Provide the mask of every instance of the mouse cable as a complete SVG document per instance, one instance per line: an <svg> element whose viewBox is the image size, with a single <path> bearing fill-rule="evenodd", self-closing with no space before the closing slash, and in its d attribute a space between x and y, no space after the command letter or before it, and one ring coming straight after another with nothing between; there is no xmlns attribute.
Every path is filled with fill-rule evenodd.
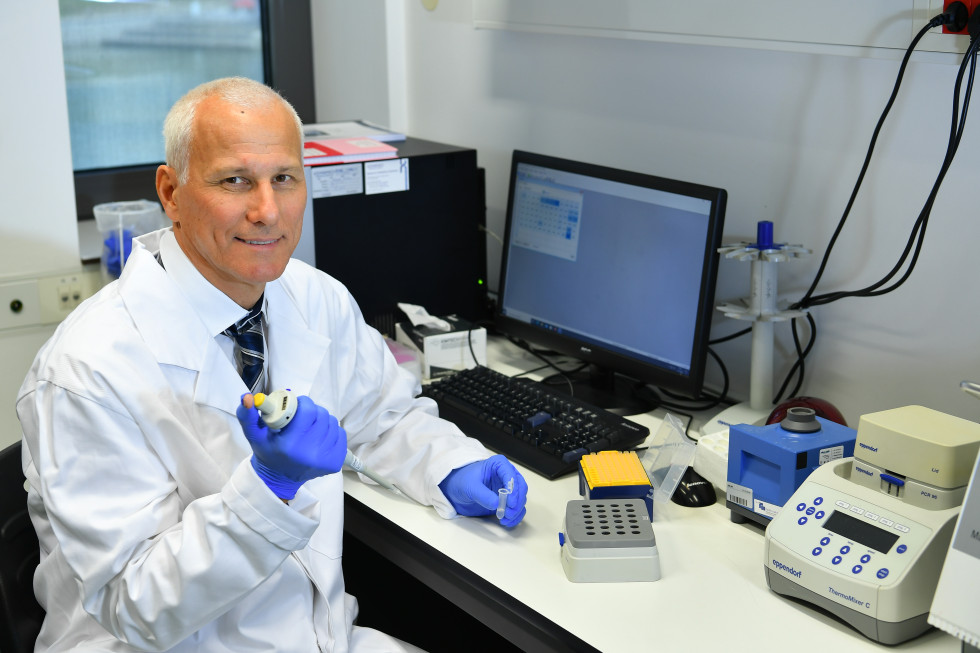
<svg viewBox="0 0 980 653"><path fill-rule="evenodd" d="M878 282L858 291L844 291L815 296L811 295L824 269L831 250L842 228L854 199L854 193L823 258L818 274L804 298L792 306L796 308L827 304L848 297L868 297L884 295L900 287L909 277L918 259L924 240L924 235L935 199L960 144L964 128L976 70L976 58L980 44L980 39L973 38L960 64L954 93L950 137L942 166L931 191L916 221L902 256L891 272ZM803 382L803 366L806 355L812 350L816 334L815 323L808 313L811 330L808 346L804 349L800 348L796 317L791 322L797 353L797 360L788 373L773 403L777 403L793 375L799 373L794 390L789 396L795 396ZM879 289L898 273L913 249L914 242L914 251L908 267L902 277L888 288ZM962 81L969 63L969 75L961 110L958 106ZM868 159L866 159L861 177L867 168ZM980 18L976 24L980 27Z"/></svg>

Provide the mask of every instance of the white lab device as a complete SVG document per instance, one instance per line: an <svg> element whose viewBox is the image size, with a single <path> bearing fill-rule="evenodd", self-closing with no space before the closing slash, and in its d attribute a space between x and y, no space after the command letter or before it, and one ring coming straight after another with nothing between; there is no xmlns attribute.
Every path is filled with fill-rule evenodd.
<svg viewBox="0 0 980 653"><path fill-rule="evenodd" d="M892 646L929 630L928 613L980 443L980 425L920 406L907 406L860 417L854 456L818 467L795 492L782 511L768 525L765 538L765 570L768 586L775 592L808 602L827 610L869 638Z"/></svg>
<svg viewBox="0 0 980 653"><path fill-rule="evenodd" d="M646 505L642 499L631 499L573 500L568 502L564 521L559 535L561 563L567 578L573 582L623 582L656 581L662 577L656 540Z"/></svg>
<svg viewBox="0 0 980 653"><path fill-rule="evenodd" d="M977 460L973 473L933 600L928 619L929 623L962 640L964 652L980 650L980 612L977 608L980 603L980 459ZM960 385L966 393L980 398L980 386L967 380Z"/></svg>

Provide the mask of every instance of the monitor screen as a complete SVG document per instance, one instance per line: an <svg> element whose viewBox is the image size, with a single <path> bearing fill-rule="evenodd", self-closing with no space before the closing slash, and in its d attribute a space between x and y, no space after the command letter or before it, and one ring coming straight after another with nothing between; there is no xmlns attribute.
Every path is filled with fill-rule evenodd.
<svg viewBox="0 0 980 653"><path fill-rule="evenodd" d="M499 331L534 345L577 358L588 364L588 373L570 386L564 378L554 384L602 407L627 415L650 408L634 401L637 387L648 384L691 397L701 394L726 198L722 189L515 150L512 161L496 322Z"/></svg>

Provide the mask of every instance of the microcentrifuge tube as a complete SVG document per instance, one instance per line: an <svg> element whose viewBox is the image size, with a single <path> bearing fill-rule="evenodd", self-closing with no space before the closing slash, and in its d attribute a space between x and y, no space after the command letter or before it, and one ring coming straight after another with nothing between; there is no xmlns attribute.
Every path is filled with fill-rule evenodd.
<svg viewBox="0 0 980 653"><path fill-rule="evenodd" d="M514 481L512 477L508 482L507 486L498 489L498 506L496 512L496 516L499 520L505 516L507 498L513 491Z"/></svg>

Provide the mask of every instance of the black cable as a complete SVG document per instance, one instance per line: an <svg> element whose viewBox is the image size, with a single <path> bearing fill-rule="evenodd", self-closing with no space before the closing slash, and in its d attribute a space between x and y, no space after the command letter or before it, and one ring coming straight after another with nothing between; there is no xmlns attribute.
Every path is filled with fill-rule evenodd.
<svg viewBox="0 0 980 653"><path fill-rule="evenodd" d="M921 252L928 220L940 187L958 149L962 137L976 70L976 58L980 42L976 37L980 32L980 11L970 17L971 42L960 64L954 89L950 136L942 165L928 197L917 218L901 256L892 270L877 282L857 291L841 291L817 295L813 294L824 272L832 250L845 224L864 178L881 128L895 100L906 68L915 47L928 30L940 25L962 21L966 9L962 2L952 3L945 13L932 19L913 39L905 54L891 95L875 128L861 171L842 216L823 256L815 278L801 300L790 307L797 309L827 304L848 297L868 297L884 295L897 289L909 278ZM812 350L816 336L815 323L811 315L806 314L811 328L806 349L800 347L796 317L792 322L792 330L798 358L791 368L773 402L777 404L793 376L797 374L797 382L790 397L795 396L803 384L806 355ZM961 110L959 104L963 78L968 63L969 75ZM884 288L907 263L908 267L902 276L890 286Z"/></svg>
<svg viewBox="0 0 980 653"><path fill-rule="evenodd" d="M921 249L922 237L941 185L957 151L962 135L974 78L977 52L980 45L980 40L973 40L967 50L960 65L955 86L950 134L946 153L939 173L914 225L908 241L900 259L889 273L879 281L865 288L855 291L841 291L814 296L806 296L798 303L797 307L803 307L826 304L846 297L857 296L879 296L898 288L908 277ZM878 290L894 277L903 266L914 249L914 255L908 270L898 282L883 290ZM958 108L963 77L968 63L970 72L962 109ZM824 258L830 254L829 249Z"/></svg>
<svg viewBox="0 0 980 653"><path fill-rule="evenodd" d="M936 180L914 224L907 243L899 260L887 275L875 283L857 291L840 291L811 297L804 306L811 306L827 304L848 297L867 297L878 296L891 292L901 286L909 277L921 251L925 229L934 203L941 185L956 153L962 134L962 129L968 109L976 63L975 58L980 41L974 41L968 49L959 69L954 96L954 110L951 126L951 132L946 155ZM958 109L958 102L963 76L967 62L970 64L970 75L962 110ZM909 265L902 277L891 286L884 289L879 289L887 283L902 269L907 260ZM908 258L912 252L912 259Z"/></svg>
<svg viewBox="0 0 980 653"><path fill-rule="evenodd" d="M827 304L848 297L865 297L880 296L893 291L902 285L909 277L918 259L924 240L924 234L938 192L958 148L969 103L975 71L977 49L980 45L980 41L974 41L965 55L958 74L954 99L954 112L951 124L951 132L946 155L936 180L925 203L914 225L908 241L899 260L889 273L877 282L860 290L852 291L840 291L811 297L807 305L811 306ZM962 110L958 109L958 101L965 65L970 62L970 75ZM905 273L889 287L882 289L902 268L908 262ZM912 258L908 259L911 252Z"/></svg>
<svg viewBox="0 0 980 653"><path fill-rule="evenodd" d="M709 345L714 345L723 343L737 338L747 334L752 331L752 327L748 327L734 333L714 339L709 341Z"/></svg>
<svg viewBox="0 0 980 653"><path fill-rule="evenodd" d="M798 307L805 307L820 281L826 268L830 254L844 227L870 164L871 158L881 130L898 94L906 69L914 50L918 43L930 29L942 25L945 21L943 13L933 19L916 34L906 51L900 66L892 92L876 125L861 169L842 216L828 245L813 281L801 300Z"/></svg>
<svg viewBox="0 0 980 653"><path fill-rule="evenodd" d="M525 341L507 336L512 343L528 352L556 371L558 376L561 376L567 383L569 387L569 394L574 397L574 385L572 379L568 376L569 372L561 369L551 361L537 351Z"/></svg>
<svg viewBox="0 0 980 653"><path fill-rule="evenodd" d="M697 401L710 398L710 402L703 405L684 404L666 401L659 397L657 390L643 382L637 382L633 388L634 395L639 397L644 389L653 394L655 399L647 402L657 406L675 410L700 411L709 410L725 402L730 385L730 379L727 369L722 360L714 350L709 347L707 351L717 362L723 377L723 389L716 397L702 391L701 396L691 401ZM569 384L569 392L574 397L574 388L571 376L585 369L589 365L584 362L573 370L563 370L541 353L537 351L525 341L511 336L506 336L512 343L530 353L546 364L540 368L515 375L515 378L548 367L554 370L558 373L540 381L551 385L548 381L558 375ZM658 389L662 393L670 395L669 391Z"/></svg>
<svg viewBox="0 0 980 653"><path fill-rule="evenodd" d="M542 365L542 366L514 374L511 378L518 378L533 374L543 369L550 368L550 365Z"/></svg>
<svg viewBox="0 0 980 653"><path fill-rule="evenodd" d="M721 391L718 395L713 397L707 393L702 392L699 398L694 400L705 399L711 399L710 403L702 405L681 404L673 402L661 400L659 402L660 406L665 408L672 409L686 410L698 412L712 409L726 401L730 383L730 378L727 369L722 360L714 350L709 347L707 351L715 360L718 364L723 377L723 387ZM658 389L662 393L672 397L670 392L663 389Z"/></svg>
<svg viewBox="0 0 980 653"><path fill-rule="evenodd" d="M473 327L467 330L467 340L472 359L477 367L485 367L486 365L479 362L475 353L472 340L472 335L474 330L480 327Z"/></svg>
<svg viewBox="0 0 980 653"><path fill-rule="evenodd" d="M816 325L812 315L808 314L806 316L810 326L810 332L807 347L802 350L797 329L797 317L792 320L791 330L797 355L797 359L787 374L778 392L771 403L778 404L781 400L787 386L794 375L799 371L796 384L793 391L787 396L791 398L796 396L802 386L804 378L804 362L806 357L812 349L815 343L816 335Z"/></svg>

